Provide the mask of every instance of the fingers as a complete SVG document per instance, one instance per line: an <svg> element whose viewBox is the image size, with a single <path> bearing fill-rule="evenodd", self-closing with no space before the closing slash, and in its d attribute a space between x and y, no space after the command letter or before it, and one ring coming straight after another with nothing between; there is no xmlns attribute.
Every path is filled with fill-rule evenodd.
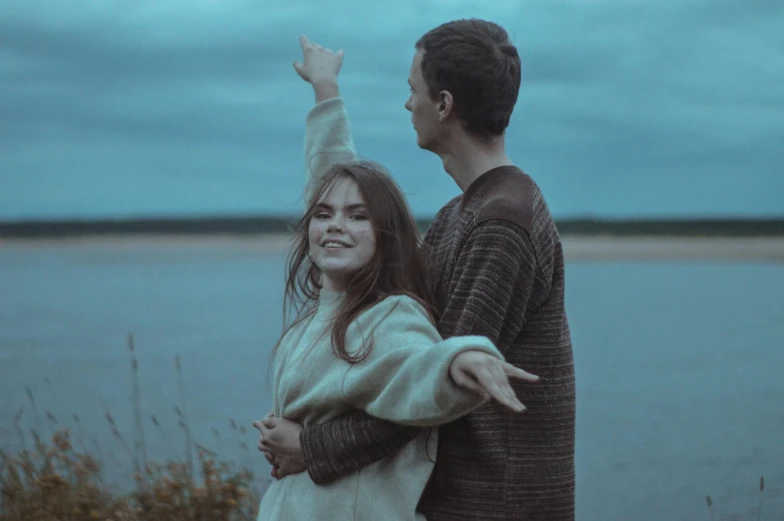
<svg viewBox="0 0 784 521"><path fill-rule="evenodd" d="M264 455L266 459L270 464L274 466L276 465L275 458L272 454L272 453L268 451L264 451Z"/></svg>
<svg viewBox="0 0 784 521"><path fill-rule="evenodd" d="M539 376L535 375L515 366L505 362L503 365L503 370L508 376L523 380L530 382L536 382L540 380Z"/></svg>
<svg viewBox="0 0 784 521"><path fill-rule="evenodd" d="M494 399L503 405L515 412L522 412L525 408L516 397L513 390L509 384L507 377L502 371L492 369L478 370L477 378L479 382L490 395Z"/></svg>
<svg viewBox="0 0 784 521"><path fill-rule="evenodd" d="M475 376L479 384L498 402L515 412L521 412L525 410L524 406L517 398L514 391L509 382L505 369L506 363L499 360L494 357L490 357L485 364L480 365L476 371Z"/></svg>
<svg viewBox="0 0 784 521"><path fill-rule="evenodd" d="M512 387L508 377L504 370L504 361L500 365L496 363L494 366L494 375L496 384L500 387L507 397L510 408L517 412L521 412L525 410L525 406L521 403Z"/></svg>
<svg viewBox="0 0 784 521"><path fill-rule="evenodd" d="M293 64L294 69L297 73L304 81L308 81L308 80L303 68L305 66L301 63L295 61Z"/></svg>
<svg viewBox="0 0 784 521"><path fill-rule="evenodd" d="M259 439L257 447L259 451L268 452L271 448L267 442L270 435L270 430L276 426L278 419L274 417L272 411L265 416L263 420L256 420L252 422L252 426L260 432Z"/></svg>
<svg viewBox="0 0 784 521"><path fill-rule="evenodd" d="M259 438L258 444L257 446L258 450L264 452L271 451L271 448L267 443L263 435L260 435Z"/></svg>
<svg viewBox="0 0 784 521"><path fill-rule="evenodd" d="M303 53L310 51L316 50L321 51L325 51L329 54L337 56L341 58L344 54L344 50L340 49L337 53L333 52L331 48L325 48L318 44L319 43L312 42L303 34L300 38L300 43Z"/></svg>
<svg viewBox="0 0 784 521"><path fill-rule="evenodd" d="M300 44L303 51L304 52L308 50L315 49L323 49L320 45L314 42L312 42L304 35L300 35Z"/></svg>
<svg viewBox="0 0 784 521"><path fill-rule="evenodd" d="M304 468L297 468L296 465L289 461L285 459L277 464L275 468L276 472L276 478L281 479L286 476L296 474L301 472L305 470Z"/></svg>
<svg viewBox="0 0 784 521"><path fill-rule="evenodd" d="M464 373L462 371L458 372L453 375L453 379L457 385L470 391L482 397L487 400L491 397L484 389L483 387Z"/></svg>

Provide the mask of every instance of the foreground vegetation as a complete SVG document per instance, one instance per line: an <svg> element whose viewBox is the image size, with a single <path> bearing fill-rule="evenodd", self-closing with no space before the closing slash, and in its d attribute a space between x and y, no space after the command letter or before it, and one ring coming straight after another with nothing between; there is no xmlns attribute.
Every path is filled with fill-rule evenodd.
<svg viewBox="0 0 784 521"><path fill-rule="evenodd" d="M36 438L35 449L12 456L0 453L0 519L4 521L138 520L153 521L173 520L234 521L255 520L260 496L248 489L253 477L248 471L232 473L226 464L218 464L207 451L199 451L199 476L194 476L186 463L148 464L142 473L135 473L136 489L128 494L120 494L108 488L103 479L100 463L92 455L75 452L68 431L58 431L53 436L50 445Z"/></svg>
<svg viewBox="0 0 784 521"><path fill-rule="evenodd" d="M76 447L70 431L62 428L54 415L47 411L46 417L55 428L50 440L44 440L35 429L31 429L28 438L18 424L24 409L19 410L13 422L22 448L18 453L11 454L0 450L0 521L75 521L88 520L123 521L251 521L256 519L259 502L263 491L263 482L248 468L237 469L225 462L218 461L215 453L192 440L186 414L179 358L175 360L181 402L174 410L185 440L186 456L183 461L169 461L162 464L147 461L138 378L138 366L134 353L133 337L129 337L128 343L133 374L133 405L136 438L131 445L121 435L110 411L106 411L106 419L113 433L133 463L133 485L128 491L111 484L105 471L100 448L94 441L94 450L88 451L81 435L76 435ZM240 437L238 442L250 461L259 455L251 453L243 439L248 432L232 420L230 424ZM754 519L762 521L765 482L762 476L759 483L759 500ZM726 519L714 517L714 504L710 496L706 496L707 519ZM148 419L155 428L163 430L157 419L153 415ZM31 408L37 413L34 396L28 391ZM781 519L781 513L770 512L768 519ZM79 424L79 416L73 415L75 425ZM741 520L741 516L731 516L732 520Z"/></svg>
<svg viewBox="0 0 784 521"><path fill-rule="evenodd" d="M186 456L184 460L161 463L148 461L138 379L138 365L134 352L133 336L129 336L128 343L133 374L133 406L135 439L131 444L122 436L110 411L106 410L106 419L113 434L133 465L133 485L126 491L110 481L99 444L94 439L92 451L88 451L81 432L74 439L70 430L61 428L58 419L48 410L45 415L55 430L50 440L44 440L34 428L26 436L19 424L24 409L18 411L13 422L22 449L14 455L0 450L0 521L70 521L93 520L132 521L255 521L262 490L259 479L247 468L237 469L225 462L218 461L215 453L192 439L185 407L180 360L174 358L181 403L173 407L184 438ZM248 432L232 420L230 424L240 438L240 444L250 462L259 455L251 453L243 439ZM166 436L157 418L151 415L148 422ZM31 409L38 415L34 395L27 389ZM74 424L79 426L79 416L73 415Z"/></svg>

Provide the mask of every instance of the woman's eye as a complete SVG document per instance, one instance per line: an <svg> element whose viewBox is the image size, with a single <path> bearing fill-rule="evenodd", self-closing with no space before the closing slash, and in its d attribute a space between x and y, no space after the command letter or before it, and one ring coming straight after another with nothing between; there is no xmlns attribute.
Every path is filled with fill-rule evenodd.
<svg viewBox="0 0 784 521"><path fill-rule="evenodd" d="M331 216L327 213L323 212L318 212L320 213L317 213L313 216L317 219L325 219L330 217Z"/></svg>
<svg viewBox="0 0 784 521"><path fill-rule="evenodd" d="M352 215L352 218L356 220L367 220L367 216L364 214L358 213L360 214L356 214Z"/></svg>

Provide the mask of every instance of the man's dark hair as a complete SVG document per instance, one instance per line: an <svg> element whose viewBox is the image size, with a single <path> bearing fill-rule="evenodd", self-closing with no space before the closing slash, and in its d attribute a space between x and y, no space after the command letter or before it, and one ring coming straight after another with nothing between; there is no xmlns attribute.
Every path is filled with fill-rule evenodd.
<svg viewBox="0 0 784 521"><path fill-rule="evenodd" d="M453 96L455 113L468 133L482 139L489 139L503 134L508 125L517 99L521 81L521 61L516 48L509 40L508 34L504 28L492 22L476 19L462 19L443 24L431 30L419 39L415 47L423 53L421 72L428 87L430 98L436 101L441 90L449 91Z"/></svg>

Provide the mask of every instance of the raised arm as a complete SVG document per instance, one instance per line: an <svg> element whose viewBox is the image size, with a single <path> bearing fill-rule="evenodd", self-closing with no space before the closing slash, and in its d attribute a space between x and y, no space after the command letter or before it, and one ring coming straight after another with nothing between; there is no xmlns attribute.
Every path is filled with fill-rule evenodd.
<svg viewBox="0 0 784 521"><path fill-rule="evenodd" d="M312 188L330 168L336 164L353 162L358 159L354 146L348 115L342 97L331 97L316 104L308 115L306 122L305 144L304 149L306 178L307 188L305 197L309 198Z"/></svg>
<svg viewBox="0 0 784 521"><path fill-rule="evenodd" d="M313 185L335 164L352 162L358 159L351 133L349 118L339 91L338 76L343 60L343 50L336 53L324 48L302 36L300 40L303 52L303 62L294 62L294 68L302 79L311 84L315 95L315 105L307 116L304 150L306 181L306 200L309 196Z"/></svg>
<svg viewBox="0 0 784 521"><path fill-rule="evenodd" d="M393 454L417 436L421 429L414 427L409 427L376 418L358 410L325 423L306 428L298 435L307 470L314 482L321 484L328 483L342 476L360 469ZM295 62L294 67L299 76L313 87L316 104L309 114L306 122L305 145L305 167L307 178L306 198L310 193L313 181L328 171L334 164L353 161L357 159L348 117L343 101L339 96L338 77L343 58L342 52L335 53L311 42L304 35L300 40L303 52L303 62Z"/></svg>

